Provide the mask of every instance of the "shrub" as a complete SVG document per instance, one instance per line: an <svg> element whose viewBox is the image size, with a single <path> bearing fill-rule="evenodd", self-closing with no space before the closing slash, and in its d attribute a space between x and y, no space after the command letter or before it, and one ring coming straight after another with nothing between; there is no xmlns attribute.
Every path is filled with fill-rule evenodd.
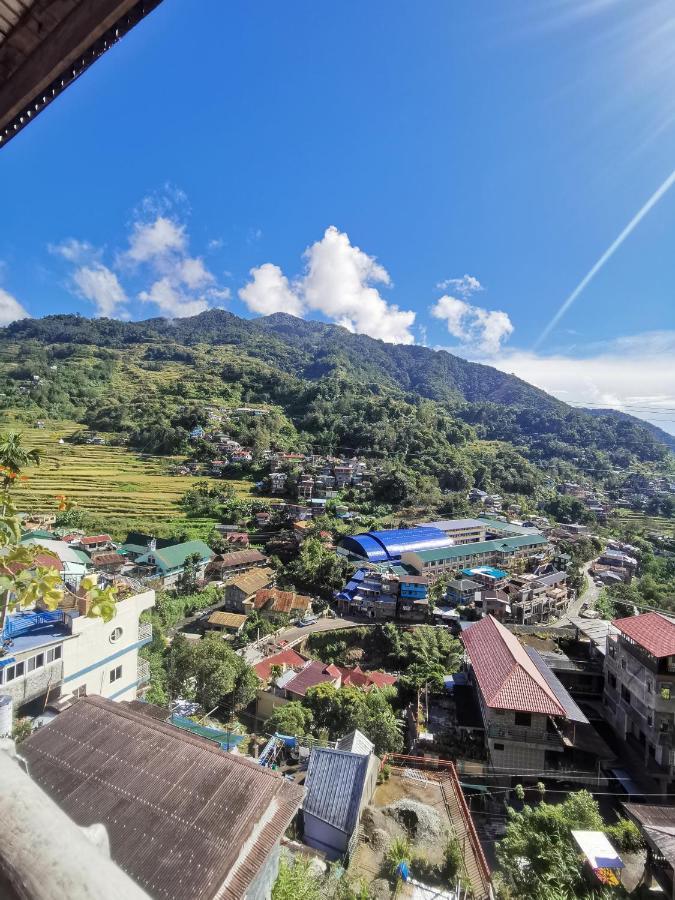
<svg viewBox="0 0 675 900"><path fill-rule="evenodd" d="M637 825L633 822L627 819L620 819L614 825L610 826L606 829L606 833L610 840L615 844L620 851L629 852L636 852L644 848L645 843L641 833Z"/></svg>
<svg viewBox="0 0 675 900"><path fill-rule="evenodd" d="M385 866L388 876L394 878L398 875L397 871L400 864L404 862L410 864L412 855L410 843L406 838L396 838L391 841L385 855Z"/></svg>
<svg viewBox="0 0 675 900"><path fill-rule="evenodd" d="M448 881L454 879L461 871L463 864L463 856L459 841L456 836L452 836L446 845L444 853L444 863L443 872Z"/></svg>

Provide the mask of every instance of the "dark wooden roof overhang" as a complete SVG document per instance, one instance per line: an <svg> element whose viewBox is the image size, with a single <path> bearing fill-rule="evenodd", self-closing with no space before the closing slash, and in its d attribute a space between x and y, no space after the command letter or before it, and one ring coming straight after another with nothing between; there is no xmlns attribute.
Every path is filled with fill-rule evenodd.
<svg viewBox="0 0 675 900"><path fill-rule="evenodd" d="M0 0L0 147L4 146L70 84L142 19L158 6L161 0L50 0Z"/></svg>

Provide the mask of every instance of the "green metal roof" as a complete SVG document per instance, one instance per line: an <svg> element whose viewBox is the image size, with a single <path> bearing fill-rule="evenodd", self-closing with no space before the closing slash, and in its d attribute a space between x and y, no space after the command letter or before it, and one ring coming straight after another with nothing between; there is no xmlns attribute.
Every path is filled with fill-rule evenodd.
<svg viewBox="0 0 675 900"><path fill-rule="evenodd" d="M474 556L502 550L508 552L516 550L522 547L538 546L548 544L547 538L542 535L532 534L501 538L488 541L476 542L433 550L415 552L415 556L424 562L429 562L450 559L467 559Z"/></svg>
<svg viewBox="0 0 675 900"><path fill-rule="evenodd" d="M148 557L152 557L158 567L164 571L169 571L182 567L188 557L194 554L198 554L201 560L210 560L215 554L202 540L193 540L147 552L136 561L141 564L146 561Z"/></svg>

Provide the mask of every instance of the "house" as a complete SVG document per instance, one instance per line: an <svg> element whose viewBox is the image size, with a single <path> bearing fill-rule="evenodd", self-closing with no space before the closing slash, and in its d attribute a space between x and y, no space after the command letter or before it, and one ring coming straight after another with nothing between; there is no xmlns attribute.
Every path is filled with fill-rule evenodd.
<svg viewBox="0 0 675 900"><path fill-rule="evenodd" d="M567 572L554 571L539 576L529 573L511 576L504 589L511 601L513 620L519 624L535 624L547 621L552 616L560 616L564 611L568 603Z"/></svg>
<svg viewBox="0 0 675 900"><path fill-rule="evenodd" d="M366 692L374 688L378 689L388 687L393 687L397 682L397 677L381 671L364 671L358 665L352 668L346 667L338 667L341 677L341 687L353 686L361 688Z"/></svg>
<svg viewBox="0 0 675 900"><path fill-rule="evenodd" d="M675 898L675 806L654 805L642 803L622 803L627 817L635 823L642 834L647 850L644 882L649 885L652 877L660 887L659 896L663 896L664 900ZM650 893L657 894L652 887Z"/></svg>
<svg viewBox="0 0 675 900"><path fill-rule="evenodd" d="M274 588L267 588L257 591L251 605L252 609L265 617L271 617L284 615L301 618L312 610L312 601L309 596L301 595L293 591L284 591ZM248 608L249 602L245 600L244 607Z"/></svg>
<svg viewBox="0 0 675 900"><path fill-rule="evenodd" d="M148 566L150 577L160 578L164 587L172 587L176 585L184 571L185 564L189 557L197 556L196 571L196 576L199 580L204 577L206 566L214 556L213 552L202 540L193 540L160 548L150 549L136 559L136 566Z"/></svg>
<svg viewBox="0 0 675 900"><path fill-rule="evenodd" d="M464 629L462 635L470 663L470 676L476 691L484 727L485 743L490 763L495 770L540 772L561 767L566 748L574 749L576 725L589 725L588 721L566 690L534 650L524 648L515 636L490 615Z"/></svg>
<svg viewBox="0 0 675 900"><path fill-rule="evenodd" d="M277 680L276 691L287 700L302 700L309 689L324 683L331 683L336 687L341 687L342 675L340 669L335 665L309 659L298 672L290 671Z"/></svg>
<svg viewBox="0 0 675 900"><path fill-rule="evenodd" d="M484 586L478 582L468 578L459 578L448 581L446 592L446 599L450 604L465 606L475 601L476 595L480 593Z"/></svg>
<svg viewBox="0 0 675 900"><path fill-rule="evenodd" d="M410 622L425 622L429 609L428 593L428 580L423 576L402 574L398 576L399 596L396 613L398 619Z"/></svg>
<svg viewBox="0 0 675 900"><path fill-rule="evenodd" d="M92 565L96 571L108 574L116 574L120 572L123 567L128 564L126 558L115 551L109 552L100 552L91 554L91 561Z"/></svg>
<svg viewBox="0 0 675 900"><path fill-rule="evenodd" d="M291 648L289 648L275 654L267 657L253 666L256 673L263 683L267 683L271 675L273 668L278 667L282 673L286 671L290 668L297 669L301 668L308 660Z"/></svg>
<svg viewBox="0 0 675 900"><path fill-rule="evenodd" d="M615 620L611 623L617 631L608 633L605 660L605 682L603 702L606 718L620 738L642 757L645 767L665 790L672 791L675 778L675 620L659 613L650 612L639 615Z"/></svg>
<svg viewBox="0 0 675 900"><path fill-rule="evenodd" d="M248 533L244 532L231 531L223 534L225 540L228 545L231 545L232 549L247 549L249 545L250 541ZM217 525L215 529L219 530Z"/></svg>
<svg viewBox="0 0 675 900"><path fill-rule="evenodd" d="M225 581L241 573L249 571L254 568L264 567L268 562L267 557L257 550L253 549L247 549L219 554L213 557L205 568L205 576L207 580Z"/></svg>
<svg viewBox="0 0 675 900"><path fill-rule="evenodd" d="M269 476L271 493L276 494L283 494L286 488L287 474L284 472L271 472Z"/></svg>
<svg viewBox="0 0 675 900"><path fill-rule="evenodd" d="M504 591L498 590L482 590L477 596L474 602L475 609L480 612L482 616L493 615L499 622L504 622L511 614L510 598Z"/></svg>
<svg viewBox="0 0 675 900"><path fill-rule="evenodd" d="M303 800L304 790L272 770L242 756L225 752L215 743L156 719L144 704L115 704L101 697L84 697L59 716L58 724L36 730L21 746L32 779L83 829L101 822L108 832L111 858L150 895L158 900L267 900L277 875L281 839Z"/></svg>
<svg viewBox="0 0 675 900"><path fill-rule="evenodd" d="M86 553L71 546L62 541L50 539L38 538L32 535L28 535L21 538L21 544L37 546L43 549L46 553L56 557L60 561L59 571L64 584L72 590L76 591L82 579L91 570L91 562Z"/></svg>
<svg viewBox="0 0 675 900"><path fill-rule="evenodd" d="M305 782L306 794L302 809L305 843L325 854L328 859L335 860L350 855L354 850L358 837L358 826L362 810L371 800L376 788L379 760L370 752L366 754L334 749L314 748L311 753Z"/></svg>
<svg viewBox="0 0 675 900"><path fill-rule="evenodd" d="M147 664L138 658L138 650L152 640L152 625L140 623L140 614L155 605L155 591L147 591L116 602L115 618L106 623L99 617L88 617L88 601L81 597L76 609L36 610L11 614L7 618L2 638L4 642L11 641L4 656L0 657L0 692L11 696L18 709L38 699L42 711L48 703L63 703L88 693L95 693L113 699L134 699L149 679Z"/></svg>
<svg viewBox="0 0 675 900"><path fill-rule="evenodd" d="M262 568L256 568L234 577L225 585L223 597L225 606L229 610L243 613L252 602L257 591L269 587L274 583L275 573L271 568L266 567Z"/></svg>
<svg viewBox="0 0 675 900"><path fill-rule="evenodd" d="M109 549L114 546L111 536L107 534L99 534L101 535L89 536L84 536L80 538L80 544L84 550L90 553Z"/></svg>
<svg viewBox="0 0 675 900"><path fill-rule="evenodd" d="M247 617L246 615L222 611L214 611L208 618L206 622L206 629L225 632L230 635L235 635L240 633L246 622Z"/></svg>

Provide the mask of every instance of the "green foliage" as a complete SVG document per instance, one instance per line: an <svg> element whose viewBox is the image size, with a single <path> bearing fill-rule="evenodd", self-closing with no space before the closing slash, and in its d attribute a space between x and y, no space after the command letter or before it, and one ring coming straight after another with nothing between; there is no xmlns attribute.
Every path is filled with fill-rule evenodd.
<svg viewBox="0 0 675 900"><path fill-rule="evenodd" d="M313 716L311 710L298 701L291 701L276 708L270 717L265 723L265 730L269 733L277 732L283 734L299 737L311 734L313 723Z"/></svg>
<svg viewBox="0 0 675 900"><path fill-rule="evenodd" d="M636 852L645 848L645 842L639 827L632 821L621 817L615 824L605 828L605 832L610 840L620 852Z"/></svg>
<svg viewBox="0 0 675 900"><path fill-rule="evenodd" d="M16 744L19 744L31 735L33 728L31 718L19 718L14 721L11 735Z"/></svg>
<svg viewBox="0 0 675 900"><path fill-rule="evenodd" d="M272 900L322 900L323 895L321 878L313 871L310 858L296 856L290 862L284 854L281 858L277 879L272 889Z"/></svg>
<svg viewBox="0 0 675 900"><path fill-rule="evenodd" d="M398 867L403 863L410 865L412 858L412 849L409 840L403 837L393 838L385 852L385 866L387 873L390 878L396 878Z"/></svg>
<svg viewBox="0 0 675 900"><path fill-rule="evenodd" d="M464 861L461 845L457 837L453 835L447 842L444 852L444 874L448 882L452 883L462 870Z"/></svg>
<svg viewBox="0 0 675 900"><path fill-rule="evenodd" d="M497 844L497 855L503 878L516 896L525 900L554 900L560 898L589 898L591 894L583 875L578 853L571 835L572 829L591 830L602 830L604 825L597 803L589 792L583 790L570 793L559 806L541 802L535 807L526 805L520 814L509 809L509 819L504 838Z"/></svg>
<svg viewBox="0 0 675 900"><path fill-rule="evenodd" d="M259 681L254 671L216 634L208 635L198 641L189 641L181 634L177 634L173 641L167 665L167 684L172 697L180 696L197 701L207 713L217 707L229 715L246 706L256 696Z"/></svg>
<svg viewBox="0 0 675 900"><path fill-rule="evenodd" d="M303 541L298 554L280 574L280 581L291 583L297 590L328 599L332 598L334 591L340 588L353 568L345 559L336 555L335 551L327 548L322 541L315 537L310 537Z"/></svg>
<svg viewBox="0 0 675 900"><path fill-rule="evenodd" d="M372 689L367 692L353 686L337 688L332 683L324 683L308 690L304 702L305 706L311 711L316 729L327 729L330 739L334 740L355 729L361 730L375 745L375 754L380 755L401 750L403 743L401 732L402 724L395 714L390 701L396 696L392 688Z"/></svg>
<svg viewBox="0 0 675 900"><path fill-rule="evenodd" d="M400 679L401 685L409 690L415 691L428 686L429 690L442 690L444 686L444 676L458 671L463 657L463 646L444 629L435 628L431 626L421 626L402 633L389 622L382 630L386 641L389 658L394 666L402 669L403 673Z"/></svg>

